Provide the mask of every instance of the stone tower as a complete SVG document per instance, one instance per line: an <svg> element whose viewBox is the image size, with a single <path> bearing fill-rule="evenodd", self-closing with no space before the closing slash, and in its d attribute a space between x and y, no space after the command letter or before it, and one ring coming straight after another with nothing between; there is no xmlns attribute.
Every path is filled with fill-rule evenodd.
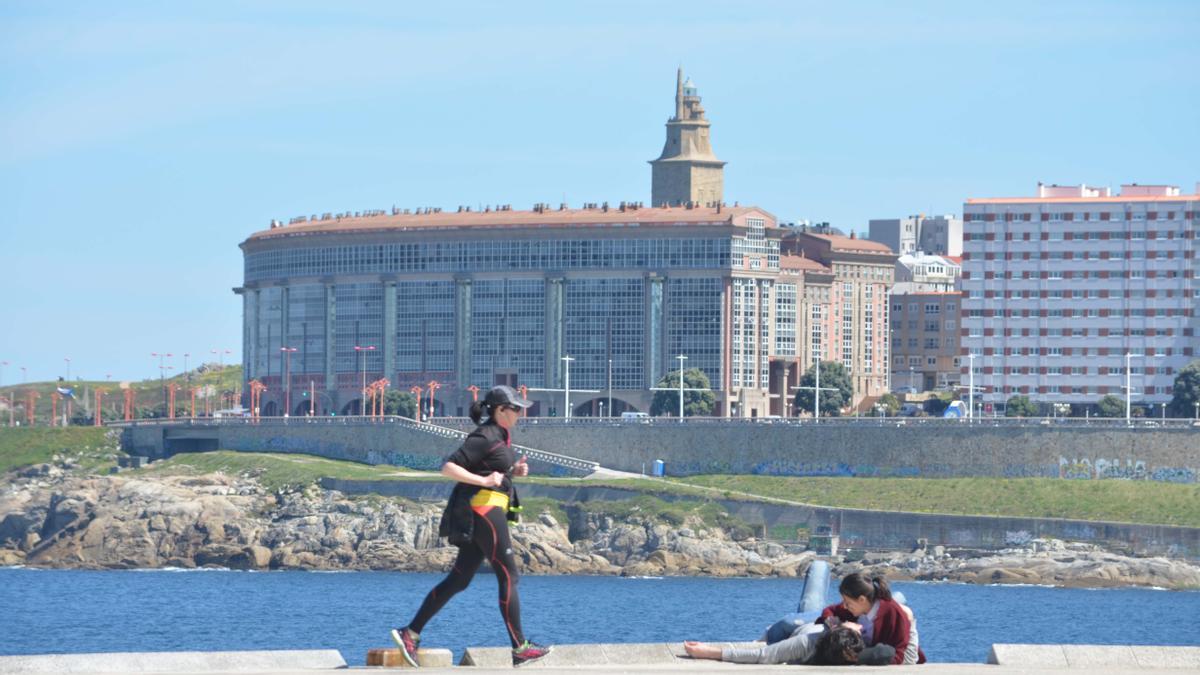
<svg viewBox="0 0 1200 675"><path fill-rule="evenodd" d="M677 82L675 100L675 115L666 122L666 141L660 157L652 161L652 206L681 205L690 202L704 204L723 201L723 169L725 162L718 160L713 153L710 141L710 123L705 117L697 91L690 78L685 81L681 67L677 72Z"/></svg>

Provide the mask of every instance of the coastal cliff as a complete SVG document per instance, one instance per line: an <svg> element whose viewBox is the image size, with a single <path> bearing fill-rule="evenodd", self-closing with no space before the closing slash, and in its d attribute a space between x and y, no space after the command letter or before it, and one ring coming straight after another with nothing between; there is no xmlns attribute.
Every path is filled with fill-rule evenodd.
<svg viewBox="0 0 1200 675"><path fill-rule="evenodd" d="M436 537L442 504L373 496L353 497L312 485L268 489L251 474L163 475L139 472L100 476L77 470L69 459L10 471L0 482L0 564L68 568L138 568L219 566L237 569L269 569L447 571L457 551ZM553 574L753 576L802 576L814 554L751 536L744 527L716 525L694 516L665 520L650 513L607 514L601 509L568 504L533 512L513 527L515 551L526 574ZM893 579L942 580L976 583L1013 583L1095 587L1141 585L1171 588L1200 588L1200 567L1182 560L1125 557L1087 545L1035 539L1021 547L999 552L924 550L909 553L867 554L857 561L833 560L838 575L860 570L884 574Z"/></svg>

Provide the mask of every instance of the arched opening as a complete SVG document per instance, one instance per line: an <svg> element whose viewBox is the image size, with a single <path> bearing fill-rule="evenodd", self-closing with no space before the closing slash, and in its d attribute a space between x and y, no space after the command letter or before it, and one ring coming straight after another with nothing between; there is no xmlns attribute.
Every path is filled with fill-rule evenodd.
<svg viewBox="0 0 1200 675"><path fill-rule="evenodd" d="M361 399L353 399L345 404L342 409L341 415L346 416L355 416L361 414Z"/></svg>
<svg viewBox="0 0 1200 675"><path fill-rule="evenodd" d="M572 415L579 417L618 417L624 412L638 411L636 407L616 397L612 398L612 407L610 411L607 396L600 396L580 403L572 407Z"/></svg>
<svg viewBox="0 0 1200 675"><path fill-rule="evenodd" d="M269 417L278 416L280 407L275 401L269 401L261 407L260 416Z"/></svg>
<svg viewBox="0 0 1200 675"><path fill-rule="evenodd" d="M314 416L320 416L324 414L324 411L319 403L310 408L310 402L306 397L304 400L296 404L293 409L292 416L309 416L311 411Z"/></svg>
<svg viewBox="0 0 1200 675"><path fill-rule="evenodd" d="M434 398L432 402L433 417L442 417L446 416L446 407L443 401ZM421 403L420 415L421 419L427 419L430 415L431 404L428 398L424 398Z"/></svg>

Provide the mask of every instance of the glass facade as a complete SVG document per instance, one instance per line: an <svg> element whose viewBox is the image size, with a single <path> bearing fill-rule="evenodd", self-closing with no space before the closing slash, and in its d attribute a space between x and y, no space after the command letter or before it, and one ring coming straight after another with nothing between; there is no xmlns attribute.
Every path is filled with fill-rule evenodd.
<svg viewBox="0 0 1200 675"><path fill-rule="evenodd" d="M456 325L455 316L455 284L451 281L404 281L396 283L395 356L395 370L399 373L450 372L455 370Z"/></svg>
<svg viewBox="0 0 1200 675"><path fill-rule="evenodd" d="M325 342L326 295L325 286L320 284L296 284L288 287L286 345L298 349L291 357L290 370L292 374L324 374L326 349Z"/></svg>
<svg viewBox="0 0 1200 675"><path fill-rule="evenodd" d="M260 377L282 377L282 355L279 350L283 344L283 289L278 287L264 288L258 299L258 327L253 370Z"/></svg>
<svg viewBox="0 0 1200 675"><path fill-rule="evenodd" d="M454 241L287 248L246 253L244 262L245 283L283 277L293 277L384 273L534 271L542 270L680 268L727 269L731 263L732 238L648 239L587 239L506 241L498 238L484 241ZM769 240L774 246L775 268L778 264L778 241ZM750 245L767 253L767 241Z"/></svg>
<svg viewBox="0 0 1200 675"><path fill-rule="evenodd" d="M668 370L678 369L677 361L671 361L675 356L682 354L688 356L686 368L699 368L708 376L712 389L720 389L722 385L721 372L721 302L723 287L723 278L670 278L667 283L666 333L667 345L664 368Z"/></svg>
<svg viewBox="0 0 1200 675"><path fill-rule="evenodd" d="M365 368L368 382L383 371L383 285L378 283L349 283L334 285L336 312L334 322L335 339L334 368L336 373L358 374ZM375 346L374 350L360 354L353 349L357 346ZM359 380L349 378L350 386L359 386ZM338 380L345 382L346 378L342 377Z"/></svg>
<svg viewBox="0 0 1200 675"><path fill-rule="evenodd" d="M514 369L519 373L520 383L530 387L545 387L545 324L546 320L545 281L541 279L498 279L494 280L476 280L471 285L471 380L480 387L489 386L493 383L493 373L498 369Z"/></svg>
<svg viewBox="0 0 1200 675"><path fill-rule="evenodd" d="M641 277L627 278L588 278L567 280L565 287L566 336L565 341L566 352L576 360L571 364L572 387L605 390L608 386L608 359L612 359L612 388L617 389L642 389L655 384L647 382L644 373L644 340L646 299L645 280Z"/></svg>

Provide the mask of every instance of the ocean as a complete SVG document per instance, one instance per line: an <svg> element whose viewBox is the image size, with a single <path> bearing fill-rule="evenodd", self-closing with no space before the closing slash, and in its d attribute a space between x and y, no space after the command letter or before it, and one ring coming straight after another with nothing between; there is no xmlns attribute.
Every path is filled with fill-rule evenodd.
<svg viewBox="0 0 1200 675"><path fill-rule="evenodd" d="M0 570L0 615L6 617L0 636L0 654L131 651L291 649L338 649L350 665L362 665L369 647L390 647L389 628L404 625L440 575L378 572L246 572L222 570L89 571L4 568ZM992 642L1200 645L1200 593L1144 589L1089 590L1026 586L988 586L896 582L917 617L922 646L932 662L984 662ZM544 644L756 639L775 618L795 609L804 582L794 579L631 578L574 576L525 576L519 583L526 636ZM423 646L451 648L457 661L465 647L508 645L498 609L496 579L485 567L468 590L455 597L423 631Z"/></svg>

